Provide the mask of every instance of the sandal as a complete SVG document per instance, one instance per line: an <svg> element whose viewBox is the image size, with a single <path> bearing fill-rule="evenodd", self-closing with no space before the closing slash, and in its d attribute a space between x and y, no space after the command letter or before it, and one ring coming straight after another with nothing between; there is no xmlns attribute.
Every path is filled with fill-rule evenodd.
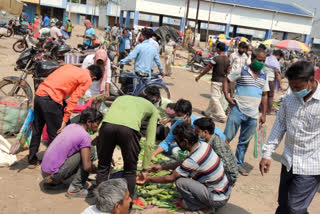
<svg viewBox="0 0 320 214"><path fill-rule="evenodd" d="M93 194L92 191L88 191L87 189L81 189L80 191L76 192L67 192L65 195L66 197L71 198L91 198L95 196Z"/></svg>

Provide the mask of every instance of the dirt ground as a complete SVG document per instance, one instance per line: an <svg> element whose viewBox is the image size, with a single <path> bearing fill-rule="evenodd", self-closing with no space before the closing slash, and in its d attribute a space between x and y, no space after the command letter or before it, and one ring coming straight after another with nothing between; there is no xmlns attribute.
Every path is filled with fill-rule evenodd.
<svg viewBox="0 0 320 214"><path fill-rule="evenodd" d="M26 159L27 151L18 154L18 163L9 168L0 168L0 214L41 213L79 213L89 206L92 200L77 199L70 199L66 198L63 191L57 192L44 192L42 188L42 180L39 167L33 171L26 168L27 164ZM257 214L267 214L274 213L277 206L277 197L281 166L280 161L280 157L283 150L283 142L276 151L273 156L273 160L270 173L262 177L260 174L258 165L260 160L253 157L253 140L251 141L245 160L247 168L251 170L249 177L240 176L235 186L232 191L231 197L227 205L218 211L219 214L246 214L250 213ZM210 84L208 80L202 80L197 83L193 80L196 75L184 69L175 68L172 77L164 78L170 89L173 101L182 98L192 101L194 114L199 115L200 111L206 109L209 100ZM0 78L7 76L17 76L21 74L13 70L18 54L13 52L12 45L18 37L14 38L0 38ZM315 214L319 213L320 201L320 196L318 192L309 208L310 214ZM268 135L276 116L267 116L267 135ZM155 208L142 213L169 213L165 210ZM82 41L74 36L67 42L74 46ZM74 30L73 35L82 33L84 30L84 26L77 26ZM232 150L235 151L238 135L231 143ZM216 123L218 127L224 130L225 124ZM100 31L98 35L103 34Z"/></svg>

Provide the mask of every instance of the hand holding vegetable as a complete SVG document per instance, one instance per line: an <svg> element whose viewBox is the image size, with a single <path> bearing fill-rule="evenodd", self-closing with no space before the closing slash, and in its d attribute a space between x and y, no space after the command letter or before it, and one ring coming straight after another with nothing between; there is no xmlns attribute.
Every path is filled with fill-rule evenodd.
<svg viewBox="0 0 320 214"><path fill-rule="evenodd" d="M162 166L160 165L151 165L148 170L148 173L157 173L161 171L162 170Z"/></svg>
<svg viewBox="0 0 320 214"><path fill-rule="evenodd" d="M146 173L139 173L136 178L136 184L139 185L143 185L147 183L147 181L148 177L147 177Z"/></svg>

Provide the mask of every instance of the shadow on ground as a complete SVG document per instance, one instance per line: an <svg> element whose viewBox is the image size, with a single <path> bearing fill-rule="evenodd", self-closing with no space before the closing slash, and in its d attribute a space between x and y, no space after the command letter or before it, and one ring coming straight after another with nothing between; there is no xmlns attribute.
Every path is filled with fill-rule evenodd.
<svg viewBox="0 0 320 214"><path fill-rule="evenodd" d="M215 214L249 214L251 213L246 210L236 205L229 203L227 205L222 208L221 208L215 212L217 213Z"/></svg>
<svg viewBox="0 0 320 214"><path fill-rule="evenodd" d="M210 94L201 94L199 95L207 99L210 99L211 95L210 97Z"/></svg>

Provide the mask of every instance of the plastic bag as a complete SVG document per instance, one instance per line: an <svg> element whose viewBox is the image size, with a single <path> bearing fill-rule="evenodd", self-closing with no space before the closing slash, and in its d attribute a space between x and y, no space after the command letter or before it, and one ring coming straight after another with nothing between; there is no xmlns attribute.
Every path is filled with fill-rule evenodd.
<svg viewBox="0 0 320 214"><path fill-rule="evenodd" d="M22 127L21 128L19 134L17 135L16 142L11 146L10 150L10 154L16 154L22 151L26 148L29 148L32 135L32 125L34 118L34 113L33 109L30 109Z"/></svg>
<svg viewBox="0 0 320 214"><path fill-rule="evenodd" d="M254 158L260 158L258 157L263 155L262 154L263 145L266 139L266 127L263 125L261 125L257 130L254 137L254 154L253 152Z"/></svg>
<svg viewBox="0 0 320 214"><path fill-rule="evenodd" d="M14 164L17 160L16 156L14 155L9 154L11 145L7 140L0 135L0 167L6 166L10 166Z"/></svg>

